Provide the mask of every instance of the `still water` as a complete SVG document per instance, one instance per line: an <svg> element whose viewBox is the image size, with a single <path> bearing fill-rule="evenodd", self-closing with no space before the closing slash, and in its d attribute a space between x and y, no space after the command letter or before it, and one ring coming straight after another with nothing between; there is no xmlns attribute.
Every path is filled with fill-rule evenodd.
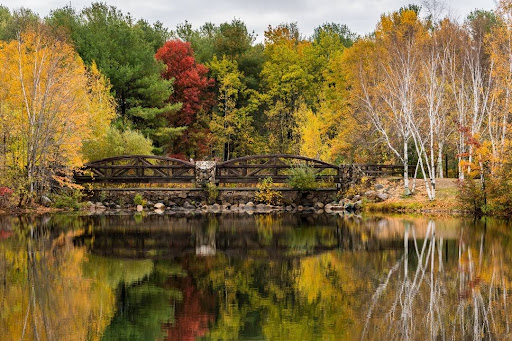
<svg viewBox="0 0 512 341"><path fill-rule="evenodd" d="M61 215L34 217L0 217L0 340L429 340L512 339L512 225L504 221L396 216L374 216L361 219L332 216L282 215L176 217L152 215L146 216L94 216L84 217Z"/></svg>

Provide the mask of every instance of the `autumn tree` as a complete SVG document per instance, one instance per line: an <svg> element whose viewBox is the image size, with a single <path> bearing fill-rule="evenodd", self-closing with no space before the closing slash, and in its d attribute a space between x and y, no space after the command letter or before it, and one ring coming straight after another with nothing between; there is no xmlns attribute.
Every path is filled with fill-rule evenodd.
<svg viewBox="0 0 512 341"><path fill-rule="evenodd" d="M143 20L136 21L132 16L123 14L118 8L100 3L94 3L77 14L71 7L66 7L53 11L47 20L48 24L55 29L67 32L74 44L78 53L87 65L96 63L100 71L108 77L112 86L112 92L115 96L117 104L117 111L124 127L134 127L153 139L157 148L155 152L159 152L184 129L177 127L169 127L164 116L169 115L178 110L179 106L167 102L172 92L172 81L161 78L161 72L166 68L163 64L155 59L154 55L158 48L162 46L169 36L167 30L158 22L152 25Z"/></svg>
<svg viewBox="0 0 512 341"><path fill-rule="evenodd" d="M4 164L24 175L30 197L43 190L60 166L79 166L82 162L81 149L83 141L93 137L96 130L102 131L110 122L114 115L108 84L105 79L94 67L88 72L82 61L70 45L50 35L42 25L37 31L29 31L21 34L13 41L1 43L0 59L4 68L0 74L2 93L0 103L2 121L10 123L1 127L10 131L3 131L4 141Z"/></svg>
<svg viewBox="0 0 512 341"><path fill-rule="evenodd" d="M212 89L214 83L213 79L208 78L208 68L205 66L196 62L190 43L177 40L172 40L166 42L157 52L155 56L157 60L161 60L166 66L166 70L162 72L162 76L166 79L173 80L173 92L169 99L169 103L182 103L181 109L166 116L170 126L186 126L187 128L182 135L180 139L174 142L169 152L174 155L193 152L200 155L205 153L204 127L198 127L198 115L203 114L209 111L214 103L214 96ZM203 129L203 139L197 140L192 139L193 133Z"/></svg>

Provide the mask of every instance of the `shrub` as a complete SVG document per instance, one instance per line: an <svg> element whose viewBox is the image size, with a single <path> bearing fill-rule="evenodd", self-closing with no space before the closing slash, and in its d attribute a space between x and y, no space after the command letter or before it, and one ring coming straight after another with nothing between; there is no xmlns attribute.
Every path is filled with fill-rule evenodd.
<svg viewBox="0 0 512 341"><path fill-rule="evenodd" d="M211 204L215 203L217 199L219 194L219 190L217 186L215 184L211 183L207 183L205 187L205 190L208 196L207 200L209 204Z"/></svg>
<svg viewBox="0 0 512 341"><path fill-rule="evenodd" d="M135 154L148 155L152 154L153 146L151 140L145 137L140 132L129 129L122 131L114 127L109 127L106 133L100 137L83 142L82 153L87 160L96 160L104 158L122 155L131 155Z"/></svg>
<svg viewBox="0 0 512 341"><path fill-rule="evenodd" d="M316 171L314 168L306 166L300 166L289 169L289 176L287 182L292 188L299 190L309 190L318 187L316 180Z"/></svg>
<svg viewBox="0 0 512 341"><path fill-rule="evenodd" d="M52 194L52 206L56 208L63 209L68 209L79 210L82 206L83 193L79 190L65 190L58 193Z"/></svg>
<svg viewBox="0 0 512 341"><path fill-rule="evenodd" d="M470 178L462 180L458 180L457 183L459 190L457 198L461 205L464 210L469 211L477 215L481 215L485 209L484 206L486 200L485 199L486 196L480 182Z"/></svg>
<svg viewBox="0 0 512 341"><path fill-rule="evenodd" d="M135 206L139 205L146 206L147 202L146 201L140 193L137 193L134 197L133 201Z"/></svg>
<svg viewBox="0 0 512 341"><path fill-rule="evenodd" d="M273 189L273 182L272 178L268 177L260 181L257 185L257 191L255 195L255 201L258 202L273 205L277 205L281 203L282 197L282 193Z"/></svg>
<svg viewBox="0 0 512 341"><path fill-rule="evenodd" d="M13 190L7 187L0 187L0 207L6 207L10 206L10 200L14 192Z"/></svg>

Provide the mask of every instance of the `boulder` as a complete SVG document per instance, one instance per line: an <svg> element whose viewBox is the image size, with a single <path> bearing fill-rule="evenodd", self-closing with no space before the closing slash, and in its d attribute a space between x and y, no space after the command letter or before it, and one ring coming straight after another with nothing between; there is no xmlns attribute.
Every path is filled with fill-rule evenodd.
<svg viewBox="0 0 512 341"><path fill-rule="evenodd" d="M377 193L376 196L376 200L381 201L387 201L385 200L389 199L389 195L385 193Z"/></svg>
<svg viewBox="0 0 512 341"><path fill-rule="evenodd" d="M354 203L350 202L347 202L344 206L344 210L349 211L353 211L355 210L355 206Z"/></svg>
<svg viewBox="0 0 512 341"><path fill-rule="evenodd" d="M52 204L52 200L46 196L42 195L44 196L41 196L40 201L43 206L50 206Z"/></svg>
<svg viewBox="0 0 512 341"><path fill-rule="evenodd" d="M185 201L183 205L183 208L188 209L193 209L196 207L190 203L191 202Z"/></svg>
<svg viewBox="0 0 512 341"><path fill-rule="evenodd" d="M363 204L362 200L357 200L359 201L354 202L354 208L359 211L360 210L362 209L363 205Z"/></svg>
<svg viewBox="0 0 512 341"><path fill-rule="evenodd" d="M256 205L256 209L259 211L265 210L266 206L265 204L261 203Z"/></svg>
<svg viewBox="0 0 512 341"><path fill-rule="evenodd" d="M154 206L155 209L161 209L159 210L165 209L165 205L162 203L156 203Z"/></svg>
<svg viewBox="0 0 512 341"><path fill-rule="evenodd" d="M139 212L142 212L143 210L143 206L141 205L137 205L136 209L138 213Z"/></svg>
<svg viewBox="0 0 512 341"><path fill-rule="evenodd" d="M370 190L366 192L365 191L364 196L369 197L374 197L376 195L376 191Z"/></svg>
<svg viewBox="0 0 512 341"><path fill-rule="evenodd" d="M323 209L325 205L324 204L320 202L316 202L314 206L316 209Z"/></svg>
<svg viewBox="0 0 512 341"><path fill-rule="evenodd" d="M374 187L375 190L378 191L384 189L384 185L380 184L375 184Z"/></svg>

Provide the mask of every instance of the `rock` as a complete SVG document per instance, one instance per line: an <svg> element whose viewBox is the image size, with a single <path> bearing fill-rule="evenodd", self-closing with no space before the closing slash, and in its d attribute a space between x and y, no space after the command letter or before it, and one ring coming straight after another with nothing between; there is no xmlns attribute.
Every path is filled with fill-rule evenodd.
<svg viewBox="0 0 512 341"><path fill-rule="evenodd" d="M245 210L246 208L246 204L242 203L241 202L238 206L240 210Z"/></svg>
<svg viewBox="0 0 512 341"><path fill-rule="evenodd" d="M183 208L188 209L193 209L196 207L190 203L191 202L185 201L183 205Z"/></svg>
<svg viewBox="0 0 512 341"><path fill-rule="evenodd" d="M355 210L355 206L354 203L350 202L348 202L344 205L344 209L347 211L353 211Z"/></svg>
<svg viewBox="0 0 512 341"><path fill-rule="evenodd" d="M141 205L137 205L136 209L138 213L139 212L142 212L143 210L143 206Z"/></svg>
<svg viewBox="0 0 512 341"><path fill-rule="evenodd" d="M363 204L362 200L359 200L354 203L354 208L357 210L361 210L363 205Z"/></svg>
<svg viewBox="0 0 512 341"><path fill-rule="evenodd" d="M375 184L374 187L375 190L378 191L384 189L384 185L380 184Z"/></svg>
<svg viewBox="0 0 512 341"><path fill-rule="evenodd" d="M266 206L265 204L261 203L256 205L256 209L259 211L261 211L265 210Z"/></svg>
<svg viewBox="0 0 512 341"><path fill-rule="evenodd" d="M355 195L353 198L354 201L359 201L361 198L361 196L359 195Z"/></svg>
<svg viewBox="0 0 512 341"><path fill-rule="evenodd" d="M375 191L371 190L364 193L365 198L366 197L371 198L375 198L375 197L377 193Z"/></svg>
<svg viewBox="0 0 512 341"><path fill-rule="evenodd" d="M297 211L301 212L304 211L304 207L302 205L298 205L300 206L297 206Z"/></svg>
<svg viewBox="0 0 512 341"><path fill-rule="evenodd" d="M246 207L254 207L255 206L253 202L248 202L246 205Z"/></svg>
<svg viewBox="0 0 512 341"><path fill-rule="evenodd" d="M330 213L332 210L333 205L332 204L328 204L324 206L324 209L326 213Z"/></svg>
<svg viewBox="0 0 512 341"><path fill-rule="evenodd" d="M379 201L386 201L389 197L389 195L385 193L377 193L376 198Z"/></svg>
<svg viewBox="0 0 512 341"><path fill-rule="evenodd" d="M325 205L324 204L320 202L316 202L314 206L316 209L323 209Z"/></svg>
<svg viewBox="0 0 512 341"><path fill-rule="evenodd" d="M289 205L285 207L285 210L288 211L293 211L293 207L290 205Z"/></svg>
<svg viewBox="0 0 512 341"><path fill-rule="evenodd" d="M40 199L41 204L44 206L48 206L52 204L52 200L46 196L44 195L42 195Z"/></svg>
<svg viewBox="0 0 512 341"><path fill-rule="evenodd" d="M176 202L170 201L168 202L168 206L175 206L178 204L174 203Z"/></svg>
<svg viewBox="0 0 512 341"><path fill-rule="evenodd" d="M154 206L155 209L165 209L165 205L162 203L156 203Z"/></svg>
<svg viewBox="0 0 512 341"><path fill-rule="evenodd" d="M186 199L187 197L187 193L185 192L180 192L178 195L178 197L182 199Z"/></svg>
<svg viewBox="0 0 512 341"><path fill-rule="evenodd" d="M213 211L219 211L221 210L221 206L218 204L216 203L212 205L211 208Z"/></svg>
<svg viewBox="0 0 512 341"><path fill-rule="evenodd" d="M95 205L98 206L104 206L103 203L99 202L96 202Z"/></svg>
<svg viewBox="0 0 512 341"><path fill-rule="evenodd" d="M117 209L121 209L121 205L115 205L116 210Z"/></svg>

